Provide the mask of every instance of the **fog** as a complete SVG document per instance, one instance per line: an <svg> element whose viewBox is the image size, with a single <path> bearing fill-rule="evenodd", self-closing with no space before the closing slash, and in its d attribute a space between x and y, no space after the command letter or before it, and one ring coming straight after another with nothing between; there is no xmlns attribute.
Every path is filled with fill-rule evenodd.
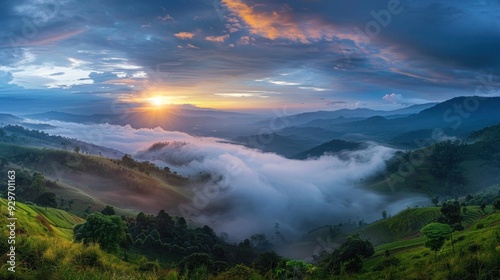
<svg viewBox="0 0 500 280"><path fill-rule="evenodd" d="M120 126L105 124L88 125L55 121L47 122L58 127L45 132L77 139L116 149L133 155L140 160L149 160L160 166L167 166L183 175L190 177L193 182L190 187L193 194L193 203L180 205L180 211L195 223L208 224L219 232L227 232L234 238L243 238L255 233L273 233L275 223L279 223L281 231L289 238L297 237L317 226L363 219L367 222L381 218L382 209L393 215L411 205L428 203L428 198L410 195L404 197L386 196L368 191L361 187L362 180L385 167L385 162L395 151L389 148L373 144L365 150L342 154L338 156L325 156L304 161L286 159L276 154L264 153L237 145L222 143L220 139L193 137L184 133L165 131L161 128L151 129L134 129L129 126ZM152 149L147 149L155 142L169 142Z"/></svg>

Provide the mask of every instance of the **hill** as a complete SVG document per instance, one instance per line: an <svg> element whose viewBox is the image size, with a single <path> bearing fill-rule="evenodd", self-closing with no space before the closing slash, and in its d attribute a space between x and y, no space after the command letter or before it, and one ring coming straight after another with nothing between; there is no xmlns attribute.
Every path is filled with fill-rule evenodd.
<svg viewBox="0 0 500 280"><path fill-rule="evenodd" d="M439 195L454 196L477 192L482 189L498 184L500 178L499 174L500 168L500 125L494 125L471 133L464 141L425 142L434 144L419 149L405 152L397 152L393 158L387 162L387 166L385 171L374 176L366 181L366 186L371 189L382 192L421 192L432 196Z"/></svg>
<svg viewBox="0 0 500 280"><path fill-rule="evenodd" d="M148 162L140 163L133 160L125 164L122 159L110 159L98 156L86 155L68 151L39 148L25 147L0 142L0 156L9 160L12 169L23 169L32 174L37 172L47 179L46 187L67 203L72 200L71 211L81 215L87 207L96 210L104 208L105 204L110 204L116 207L133 211L142 211L154 213L161 209L165 209L174 213L178 212L177 204L188 201L189 196L183 187L188 179L177 175L166 169L160 169ZM21 187L27 188L32 183L28 181Z"/></svg>
<svg viewBox="0 0 500 280"><path fill-rule="evenodd" d="M367 145L363 143L345 141L337 139L333 140L310 149L290 157L294 159L299 159L303 160L303 159L319 157L326 154L335 154L344 151L352 151L361 149L366 148Z"/></svg>
<svg viewBox="0 0 500 280"><path fill-rule="evenodd" d="M8 125L0 128L0 142L9 143L24 146L49 148L67 150L73 151L77 148L83 153L103 156L113 158L121 158L125 154L117 150L77 140L49 134L39 130L49 129L54 128L50 125L42 124L20 123L20 125ZM24 128L26 127L30 127L34 129Z"/></svg>
<svg viewBox="0 0 500 280"><path fill-rule="evenodd" d="M363 271L359 276L345 279L383 279L380 277L391 277L388 279L499 279L500 273L498 262L500 258L500 239L498 235L500 228L500 212L492 213L491 208L487 214L483 214L463 231L453 233L453 241L447 240L435 259L433 252L424 246L425 237L398 241L375 247L375 255L365 261Z"/></svg>
<svg viewBox="0 0 500 280"><path fill-rule="evenodd" d="M85 246L81 243L73 243L73 227L78 224L83 223L85 220L61 210L50 208L46 209L36 206L17 202L15 212L16 220L16 241L15 246L16 260L15 273L9 271L8 256L4 253L0 258L0 279L124 279L157 279L158 274L154 271L155 265L145 259L137 259L131 262L125 262L118 256L104 252L96 245ZM7 220L7 200L0 197L0 213L2 217L0 224L1 228L6 228ZM0 249L2 253L11 251L8 244L6 235L2 234L0 238Z"/></svg>

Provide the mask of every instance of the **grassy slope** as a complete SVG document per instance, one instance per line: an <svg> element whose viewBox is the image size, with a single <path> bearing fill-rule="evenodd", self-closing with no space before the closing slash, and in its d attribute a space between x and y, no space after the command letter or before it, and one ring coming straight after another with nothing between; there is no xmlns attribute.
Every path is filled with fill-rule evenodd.
<svg viewBox="0 0 500 280"><path fill-rule="evenodd" d="M27 233L30 235L34 235L46 237L55 237L69 240L73 238L72 229L75 225L83 222L84 220L65 211L51 208L46 209L42 207L32 205L28 205L17 202L16 205L15 214L18 219L17 224L17 230L21 233ZM0 197L0 213L2 217L0 224L4 225L7 221L7 200Z"/></svg>
<svg viewBox="0 0 500 280"><path fill-rule="evenodd" d="M119 257L103 252L97 245L84 246L80 243L72 242L73 236L72 229L75 225L85 221L80 218L62 210L41 207L20 203L16 203L17 228L16 233L16 244L17 262L15 276L7 271L6 256L7 246L6 234L4 230L0 237L0 248L2 252L0 259L0 279L134 279L157 279L157 272L141 272L138 265L122 261ZM1 216L0 225L5 230L7 212L7 201L0 197L0 212Z"/></svg>
<svg viewBox="0 0 500 280"><path fill-rule="evenodd" d="M119 161L97 156L83 155L68 151L23 147L10 144L0 143L0 155L21 166L26 169L42 173L46 178L55 182L50 187L50 191L54 192L58 197L63 197L66 202L73 199L74 203L71 211L80 215L90 205L93 211L100 211L107 203L125 210L118 214L125 214L129 211L141 211L155 213L162 209L177 215L175 206L180 203L188 201L188 194L182 186L183 182L174 176L169 177L155 172L148 174L123 166Z"/></svg>
<svg viewBox="0 0 500 280"><path fill-rule="evenodd" d="M454 240L460 240L455 242L455 255L453 255L451 242L447 241L442 249L438 254L437 262L434 259L434 255L429 249L424 246L425 241L425 237L421 237L407 240L399 240L395 242L377 246L375 255L365 261L364 268L365 274L361 275L356 279L445 279L451 277L451 275L465 275L461 270L469 265L468 260L471 258L477 257L484 267L484 273L490 272L491 268L486 264L491 260L495 261L500 265L500 239L498 234L500 231L500 212L493 213L492 208L487 208L485 212L493 214L482 216L478 219L474 221L470 220L468 225L465 230L454 234ZM402 263L396 267L386 267L380 272L371 271L386 258L384 255L385 250L389 250L392 257L398 258ZM481 250L472 254L469 250L469 246L474 244L479 245ZM485 228L477 228L477 224L483 224ZM496 273L500 273L500 266L497 266ZM495 279L486 277L482 279ZM459 279L468 279L466 278L456 278Z"/></svg>

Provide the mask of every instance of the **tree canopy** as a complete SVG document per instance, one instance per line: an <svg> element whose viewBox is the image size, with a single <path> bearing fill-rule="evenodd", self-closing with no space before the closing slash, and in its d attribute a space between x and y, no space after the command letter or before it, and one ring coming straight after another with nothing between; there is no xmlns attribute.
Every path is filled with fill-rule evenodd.
<svg viewBox="0 0 500 280"><path fill-rule="evenodd" d="M88 216L85 223L78 225L74 228L75 241L83 241L84 244L93 243L98 243L101 247L103 249L109 252L117 251L121 242L126 239L125 228L125 224L120 217L114 216L107 216L100 213L93 213Z"/></svg>

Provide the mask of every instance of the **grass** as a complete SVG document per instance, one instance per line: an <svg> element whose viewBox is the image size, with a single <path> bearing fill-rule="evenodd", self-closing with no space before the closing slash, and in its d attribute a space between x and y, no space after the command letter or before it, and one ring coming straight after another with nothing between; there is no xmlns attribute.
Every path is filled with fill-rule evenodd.
<svg viewBox="0 0 500 280"><path fill-rule="evenodd" d="M16 202L15 217L17 217L17 228L20 233L29 233L30 235L59 237L65 239L72 239L72 229L75 225L83 222L83 219L80 218L65 211L51 208L44 209L46 208ZM0 226L7 222L6 217L8 216L7 207L7 200L0 197L0 212L3 218L0 222Z"/></svg>
<svg viewBox="0 0 500 280"><path fill-rule="evenodd" d="M173 175L168 175L157 170L146 174L138 169L125 166L120 160L114 160L98 156L78 154L74 152L59 150L21 146L4 143L0 143L0 156L8 158L12 165L17 165L28 171L41 173L51 182L47 184L49 190L57 195L58 201L62 197L65 201L63 208L68 206L68 201L73 200L70 212L79 215L83 215L86 208L90 205L92 212L100 211L108 204L113 204L118 215L135 215L140 211L155 213L161 209L167 210L170 214L179 215L177 205L184 202L188 202L191 196L183 186L186 182Z"/></svg>
<svg viewBox="0 0 500 280"><path fill-rule="evenodd" d="M131 263L122 261L120 256L109 254L101 250L98 245L85 246L81 243L74 243L72 228L77 224L84 222L84 220L65 211L57 209L40 207L17 202L15 216L17 217L16 226L16 271L15 278L7 269L7 257L4 253L0 258L0 279L32 279L36 280L51 279L141 279L159 279L161 272L157 271L139 271L140 263L148 261L143 258ZM1 215L0 226L5 229L7 221L7 200L0 198L0 211ZM7 235L3 233L0 237L0 251L4 252L8 251Z"/></svg>
<svg viewBox="0 0 500 280"><path fill-rule="evenodd" d="M365 261L363 270L365 273L354 279L499 279L500 275L500 234L500 212L492 213L490 214L470 223L464 231L457 232L453 235L455 251L454 255L450 239L437 254L437 261L434 261L434 254L424 246L426 238L422 237L406 240L402 240L377 246L375 255ZM385 254L386 249L390 251L390 256L400 260L400 265L396 267L384 267L382 271L373 272L373 269L387 258ZM477 251L471 252L473 245L479 247ZM476 224L483 224L484 228L478 229Z"/></svg>

